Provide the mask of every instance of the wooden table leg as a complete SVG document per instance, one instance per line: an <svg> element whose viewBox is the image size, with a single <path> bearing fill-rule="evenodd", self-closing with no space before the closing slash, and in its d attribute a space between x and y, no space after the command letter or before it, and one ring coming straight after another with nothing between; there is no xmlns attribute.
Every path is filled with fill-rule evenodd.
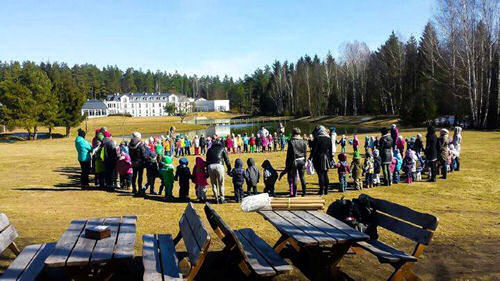
<svg viewBox="0 0 500 281"><path fill-rule="evenodd" d="M307 267L308 277L312 280L343 280L343 274L337 266L350 247L350 243L346 243L342 244L332 246L328 248L324 247L311 247L305 248L308 256L303 260L307 261Z"/></svg>

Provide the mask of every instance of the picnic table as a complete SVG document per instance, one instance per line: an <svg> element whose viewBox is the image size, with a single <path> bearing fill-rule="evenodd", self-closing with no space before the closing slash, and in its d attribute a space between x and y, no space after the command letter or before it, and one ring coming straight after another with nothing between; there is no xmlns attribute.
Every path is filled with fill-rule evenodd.
<svg viewBox="0 0 500 281"><path fill-rule="evenodd" d="M53 251L44 262L47 270L57 269L59 273L62 268L65 275L72 276L82 274L98 280L105 280L112 276L115 271L119 269L131 269L130 264L133 260L134 256L134 252L137 216L124 216L122 217L111 217L73 220L67 230L62 234ZM92 226L97 226L104 225L109 226L111 233L110 237L98 240L87 238L85 236L85 228Z"/></svg>
<svg viewBox="0 0 500 281"><path fill-rule="evenodd" d="M281 236L274 246L275 251L279 253L283 250L286 245L290 245L298 252L301 259L299 267L304 266L303 270L312 280L330 280L338 278L343 275L336 266L352 245L357 242L368 240L369 236L354 229L342 222L324 213L317 211L307 211L303 210L295 211L281 210L279 211L259 211L259 213L275 227L280 232Z"/></svg>

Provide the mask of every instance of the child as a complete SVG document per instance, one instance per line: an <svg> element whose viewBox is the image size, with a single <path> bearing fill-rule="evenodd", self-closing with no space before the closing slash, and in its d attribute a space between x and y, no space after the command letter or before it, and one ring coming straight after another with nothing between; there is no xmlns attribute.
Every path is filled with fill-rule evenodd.
<svg viewBox="0 0 500 281"><path fill-rule="evenodd" d="M187 136L184 140L185 147L184 148L184 155L191 155L191 142Z"/></svg>
<svg viewBox="0 0 500 281"><path fill-rule="evenodd" d="M380 184L380 174L382 162L378 148L373 151L374 165L374 185L377 186Z"/></svg>
<svg viewBox="0 0 500 281"><path fill-rule="evenodd" d="M194 168L193 166L192 178L193 182L195 185L196 194L198 201L199 199L202 203L206 201L206 189L208 185L208 184L207 180L209 176L207 172L206 163L201 157L196 157L196 162Z"/></svg>
<svg viewBox="0 0 500 281"><path fill-rule="evenodd" d="M277 134L275 131L273 139L273 151L276 152L278 151L278 145L279 139Z"/></svg>
<svg viewBox="0 0 500 281"><path fill-rule="evenodd" d="M347 157L346 155L343 151L342 153L338 155L339 163L335 164L335 168L337 168L339 179L339 183L340 187L339 191L344 192L346 191L347 187L347 175L348 175L350 171L350 167L348 162L347 161Z"/></svg>
<svg viewBox="0 0 500 281"><path fill-rule="evenodd" d="M240 133L239 135L238 133L237 138L237 151L238 153L242 153L243 151L243 145L244 147L243 139Z"/></svg>
<svg viewBox="0 0 500 281"><path fill-rule="evenodd" d="M121 152L120 157L117 162L116 166L116 170L118 171L120 179L120 188L123 189L129 189L131 184L132 176L133 172L131 159L129 155L125 152Z"/></svg>
<svg viewBox="0 0 500 281"><path fill-rule="evenodd" d="M353 137L352 144L354 153L355 152L357 152L358 151L359 141L356 134Z"/></svg>
<svg viewBox="0 0 500 281"><path fill-rule="evenodd" d="M144 194L149 187L150 191L150 195L157 195L154 191L154 186L157 175L158 177L158 172L157 157L156 153L152 151L150 151L146 153L146 166L147 182L146 184L143 188L142 193Z"/></svg>
<svg viewBox="0 0 500 281"><path fill-rule="evenodd" d="M398 184L400 180L400 172L402 165L403 160L400 152L399 149L394 149L393 154L393 161L395 161L393 176L393 182L394 184Z"/></svg>
<svg viewBox="0 0 500 281"><path fill-rule="evenodd" d="M255 196L257 193L257 185L260 179L260 173L259 169L255 166L255 162L252 157L247 160L247 168L245 171L245 175L244 175L247 185L247 192L249 196L252 192Z"/></svg>
<svg viewBox="0 0 500 281"><path fill-rule="evenodd" d="M354 183L354 187L358 190L362 190L362 181L361 179L362 175L361 158L358 151L354 152L353 160L351 164L351 175L353 179Z"/></svg>
<svg viewBox="0 0 500 281"><path fill-rule="evenodd" d="M245 176L245 171L243 168L243 161L239 158L234 161L236 162L235 163L234 167L230 172L230 176L232 177L233 187L234 187L235 201L239 203L242 200L243 196L243 187Z"/></svg>
<svg viewBox="0 0 500 281"><path fill-rule="evenodd" d="M460 152L456 149L455 145L451 143L449 146L449 151L451 158L451 163L450 165L451 171L458 171L459 164L459 160Z"/></svg>
<svg viewBox="0 0 500 281"><path fill-rule="evenodd" d="M395 147L402 153L404 152L405 144L406 144L405 140L402 135L399 135L396 141Z"/></svg>
<svg viewBox="0 0 500 281"><path fill-rule="evenodd" d="M243 149L244 153L248 153L249 151L249 141L250 139L246 133L245 133L243 137Z"/></svg>
<svg viewBox="0 0 500 281"><path fill-rule="evenodd" d="M365 156L368 152L369 147L370 149L370 138L369 136L365 136L365 144L364 142Z"/></svg>
<svg viewBox="0 0 500 281"><path fill-rule="evenodd" d="M343 136L338 140L340 141L336 141L338 142L336 143L341 145L341 153L345 153L346 151L346 147L345 149L347 142L347 140L345 135L341 135Z"/></svg>
<svg viewBox="0 0 500 281"><path fill-rule="evenodd" d="M415 181L422 181L422 172L424 168L424 164L425 162L422 157L423 156L417 155L416 154L418 161L417 159L416 176Z"/></svg>
<svg viewBox="0 0 500 281"><path fill-rule="evenodd" d="M173 192L174 174L174 167L172 163L172 157L166 155L163 159L162 166L160 170L160 176L162 177L165 188L165 196L168 200L173 199L173 195L172 190ZM161 195L163 191L161 188L160 191L160 195Z"/></svg>
<svg viewBox="0 0 500 281"><path fill-rule="evenodd" d="M103 134L99 132L98 135L96 143L97 146L94 148L93 152L95 165L94 169L96 182L95 181L95 185L101 187L99 188L104 188L105 186L104 175L105 171L104 156L104 150L102 140L104 139L104 135Z"/></svg>
<svg viewBox="0 0 500 281"><path fill-rule="evenodd" d="M179 161L179 165L177 166L175 175L174 180L179 182L179 198L181 201L185 201L189 200L189 183L191 179L191 174L190 170L188 166L188 160L185 158L181 158Z"/></svg>
<svg viewBox="0 0 500 281"><path fill-rule="evenodd" d="M269 196L274 197L275 195L275 184L278 178L278 174L277 172L272 166L269 160L265 160L262 164L261 166L264 170L263 171L264 184L265 184L264 192L268 192Z"/></svg>
<svg viewBox="0 0 500 281"><path fill-rule="evenodd" d="M257 133L255 141L256 143L256 152L261 152L262 150L262 141L261 137L259 133Z"/></svg>
<svg viewBox="0 0 500 281"><path fill-rule="evenodd" d="M120 149L120 153L122 152L126 154L129 154L128 143L127 141L121 141L119 148Z"/></svg>
<svg viewBox="0 0 500 281"><path fill-rule="evenodd" d="M368 150L365 156L365 159L363 167L363 172L365 176L366 181L366 185L368 188L372 188L373 186L374 165L374 159L372 154L370 150Z"/></svg>
<svg viewBox="0 0 500 281"><path fill-rule="evenodd" d="M249 141L250 149L250 153L252 153L256 152L256 138L254 134L252 134Z"/></svg>
<svg viewBox="0 0 500 281"><path fill-rule="evenodd" d="M281 151L284 151L286 143L286 137L284 133L282 133L281 136Z"/></svg>
<svg viewBox="0 0 500 281"><path fill-rule="evenodd" d="M406 182L410 184L413 182L413 170L416 169L415 165L416 163L413 157L412 156L413 151L411 150L407 150L405 157L403 161L403 168L405 173L407 177L407 181Z"/></svg>

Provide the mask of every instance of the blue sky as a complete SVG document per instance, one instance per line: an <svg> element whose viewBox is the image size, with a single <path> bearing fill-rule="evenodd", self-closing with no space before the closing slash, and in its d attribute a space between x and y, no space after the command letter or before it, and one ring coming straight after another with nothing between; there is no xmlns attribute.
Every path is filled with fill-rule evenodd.
<svg viewBox="0 0 500 281"><path fill-rule="evenodd" d="M419 38L426 22L431 18L434 0L354 0L348 1L244 0L157 0L153 1L109 0L94 1L48 0L2 0L0 12L0 60L7 61L13 60L54 61L73 63L91 63L99 66L116 65L122 69L129 67L156 70L177 71L192 74L230 75L238 78L266 64L271 64L275 59L294 61L304 54L325 56L330 49L336 57L342 43L355 40L366 42L371 49L375 49L387 39L393 29L405 40L412 34Z"/></svg>

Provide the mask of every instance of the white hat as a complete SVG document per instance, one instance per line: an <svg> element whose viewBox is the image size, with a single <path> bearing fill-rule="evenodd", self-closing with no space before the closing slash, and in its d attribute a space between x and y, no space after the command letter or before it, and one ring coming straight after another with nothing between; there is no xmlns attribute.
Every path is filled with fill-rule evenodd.
<svg viewBox="0 0 500 281"><path fill-rule="evenodd" d="M134 138L142 139L141 138L142 136L140 132L133 132L133 134L132 134Z"/></svg>

